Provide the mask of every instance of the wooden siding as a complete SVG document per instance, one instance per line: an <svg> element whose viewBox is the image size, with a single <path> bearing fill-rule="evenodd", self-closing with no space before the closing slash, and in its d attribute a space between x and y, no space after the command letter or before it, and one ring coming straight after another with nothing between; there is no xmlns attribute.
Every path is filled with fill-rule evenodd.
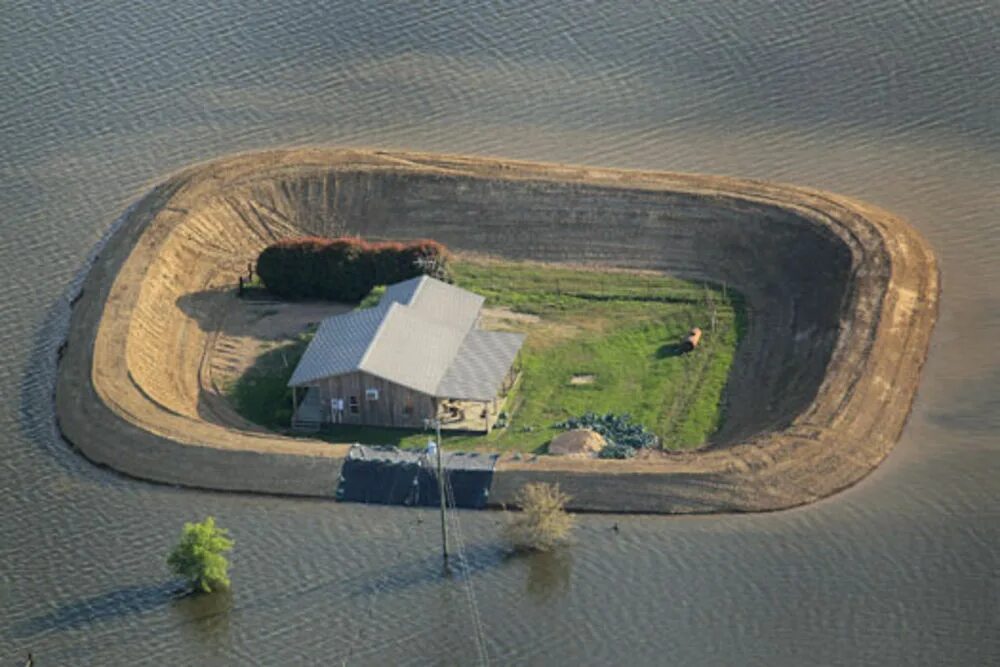
<svg viewBox="0 0 1000 667"><path fill-rule="evenodd" d="M341 398L345 401L341 423L396 427L420 428L424 426L424 419L434 417L436 413L436 403L434 397L360 371L318 380L316 384L320 391L324 422L331 422L330 398ZM378 399L368 400L365 393L370 389L378 389ZM357 399L359 413L353 414L350 409L351 396ZM412 406L412 414L406 415L406 405Z"/></svg>

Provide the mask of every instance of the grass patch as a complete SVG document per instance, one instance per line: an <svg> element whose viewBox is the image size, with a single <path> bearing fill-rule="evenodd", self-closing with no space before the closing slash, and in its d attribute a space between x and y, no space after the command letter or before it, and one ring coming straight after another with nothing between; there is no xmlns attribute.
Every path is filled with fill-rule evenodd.
<svg viewBox="0 0 1000 667"><path fill-rule="evenodd" d="M283 430L289 428L292 415L292 390L286 385L313 335L311 332L300 336L294 341L268 350L259 356L253 365L226 390L228 396L241 416L253 422L273 430Z"/></svg>
<svg viewBox="0 0 1000 667"><path fill-rule="evenodd" d="M371 290L358 304L359 309L371 308L377 305L386 291L386 286L382 285L378 285Z"/></svg>
<svg viewBox="0 0 1000 667"><path fill-rule="evenodd" d="M699 446L722 424L721 398L737 343L745 327L741 297L736 293L657 274L576 268L460 256L451 265L456 285L486 296L486 327L521 332L528 334L521 355L522 375L506 400L509 426L486 435L445 435L445 447L468 450L540 452L558 431L553 425L586 412L626 414L658 435L666 449L686 449ZM284 387L309 339L304 338L266 353L232 388L231 394L238 411L252 421L271 428L287 428L290 415L290 390ZM426 432L378 427L335 426L322 435L332 440L413 447L426 445ZM701 345L691 353L681 354L678 344L683 334L696 325L705 331Z"/></svg>
<svg viewBox="0 0 1000 667"><path fill-rule="evenodd" d="M722 423L720 401L742 327L742 310L739 294L656 274L606 270L602 271L483 259L463 260L452 265L457 284L487 297L487 306L538 317L537 321L497 320L498 327L526 332L528 336L522 352L523 377L508 400L510 427L481 438L493 449L536 451L560 431L553 424L586 412L628 414L659 436L666 449L688 449L702 444ZM694 325L705 331L701 346L690 354L681 354L678 340ZM594 376L586 383L572 381L579 376ZM715 313L715 332L711 330L713 309Z"/></svg>

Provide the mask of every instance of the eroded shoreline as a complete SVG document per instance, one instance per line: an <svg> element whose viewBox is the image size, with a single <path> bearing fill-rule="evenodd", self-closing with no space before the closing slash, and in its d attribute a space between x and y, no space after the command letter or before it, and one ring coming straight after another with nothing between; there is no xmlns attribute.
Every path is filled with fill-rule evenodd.
<svg viewBox="0 0 1000 667"><path fill-rule="evenodd" d="M217 333L221 315L211 306L260 247L281 236L346 232L398 238L432 237L458 249L547 261L600 262L728 283L745 294L751 314L749 329L735 360L726 399L727 421L712 448L659 461L585 461L544 457L535 462L501 460L491 490L491 503L506 504L525 481L559 481L578 510L671 513L774 510L810 502L853 484L876 467L899 437L915 393L936 313L939 275L930 247L908 225L886 212L834 194L790 186L720 177L602 169L416 153L319 149L239 155L192 167L167 179L133 206L99 254L75 303L56 385L56 415L64 435L90 459L137 478L221 490L333 497L346 447L249 430L203 394L204 356ZM185 311L185 295L201 293L202 309Z"/></svg>

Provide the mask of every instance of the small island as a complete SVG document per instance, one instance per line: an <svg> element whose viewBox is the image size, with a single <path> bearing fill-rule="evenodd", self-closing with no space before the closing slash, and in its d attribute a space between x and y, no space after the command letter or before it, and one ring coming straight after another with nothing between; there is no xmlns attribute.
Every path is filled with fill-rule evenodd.
<svg viewBox="0 0 1000 667"><path fill-rule="evenodd" d="M240 334L220 336L208 357L213 386L222 388L242 417L274 431L305 434L335 441L422 448L428 439L424 420L440 419L447 448L484 452L499 451L543 454L566 420L588 413L625 415L656 433L658 448L674 451L701 447L722 422L721 398L743 321L738 294L718 287L679 280L658 273L546 264L461 254L448 262L450 286L427 275L376 288L358 304L305 300L285 301L264 290L247 289L248 298L232 305L226 329ZM682 336L699 322L711 329L696 354L685 354ZM437 358L428 363L426 339L454 343L432 347ZM351 351L349 357L330 354L338 348ZM327 312L322 321L306 321Z"/></svg>
<svg viewBox="0 0 1000 667"><path fill-rule="evenodd" d="M238 491L333 497L350 444L362 438L355 425L336 424L315 434L290 429L299 397L275 403L267 391L284 391L317 323L345 312L408 307L376 291L366 303L257 301L237 298L237 283L262 249L283 239L305 236L437 240L455 251L454 286L484 299L475 313L482 332L507 333L514 356L500 379L504 396L468 395L490 405L476 413L458 403L446 408L458 420L484 420L481 434L458 428L444 443L451 448L499 452L489 490L489 505L510 504L525 483L556 482L572 497L571 510L678 513L775 510L811 502L854 484L879 464L899 437L913 398L938 307L938 273L931 249L908 225L883 210L838 195L791 186L711 176L616 170L414 153L327 149L302 149L241 155L187 169L165 180L128 210L101 249L75 301L67 342L61 352L55 403L60 430L86 457L127 474L165 483ZM654 455L615 459L546 455L558 418L588 411L628 412L660 438ZM419 431L385 430L376 440L406 446L423 441ZM693 326L704 333L694 354L680 354L681 340Z"/></svg>

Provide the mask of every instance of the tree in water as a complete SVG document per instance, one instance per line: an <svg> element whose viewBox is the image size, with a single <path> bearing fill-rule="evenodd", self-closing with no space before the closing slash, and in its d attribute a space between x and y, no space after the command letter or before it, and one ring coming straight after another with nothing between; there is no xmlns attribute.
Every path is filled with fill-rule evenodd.
<svg viewBox="0 0 1000 667"><path fill-rule="evenodd" d="M528 483L519 491L516 500L522 511L510 517L504 529L504 536L514 549L520 551L550 551L563 544L567 543L574 525L574 518L564 510L570 497L559 489L558 484Z"/></svg>
<svg viewBox="0 0 1000 667"><path fill-rule="evenodd" d="M234 542L228 536L228 530L216 527L214 518L210 516L200 523L186 523L183 530L181 540L168 556L167 563L175 574L187 580L193 589L208 593L221 588L228 588L230 584L227 572L228 562L223 553L232 549Z"/></svg>

